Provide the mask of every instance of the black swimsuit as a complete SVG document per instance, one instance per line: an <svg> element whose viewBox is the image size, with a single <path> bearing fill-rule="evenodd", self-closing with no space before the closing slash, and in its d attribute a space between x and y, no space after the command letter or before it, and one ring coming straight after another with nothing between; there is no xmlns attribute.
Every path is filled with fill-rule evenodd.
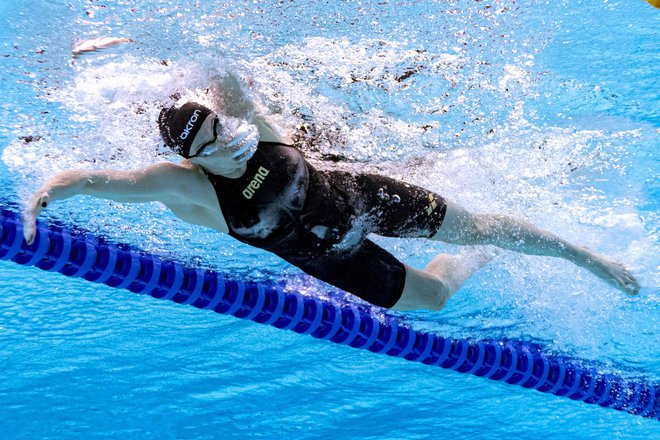
<svg viewBox="0 0 660 440"><path fill-rule="evenodd" d="M240 178L234 179L208 174L208 178L214 187L231 236L245 243L270 251L313 276L380 306L392 307L400 298L405 282L405 268L396 258L365 237L369 233L400 237L431 237L438 231L447 208L442 198L421 188L381 176L352 174L334 171L322 172L312 167L297 149L283 144L261 142L255 154L247 163L247 170Z"/></svg>

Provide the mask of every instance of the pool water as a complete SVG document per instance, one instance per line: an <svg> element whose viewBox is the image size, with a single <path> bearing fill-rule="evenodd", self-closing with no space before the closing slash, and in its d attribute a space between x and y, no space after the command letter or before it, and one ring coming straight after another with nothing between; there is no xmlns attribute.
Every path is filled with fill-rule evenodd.
<svg viewBox="0 0 660 440"><path fill-rule="evenodd" d="M644 289L632 299L563 261L504 253L472 278L443 311L400 314L411 327L455 337L520 339L544 344L550 351L593 362L605 371L660 382L659 209L660 103L656 78L660 61L660 12L641 0L527 1L340 1L186 2L164 1L126 2L3 0L0 4L0 120L0 204L18 211L28 196L53 173L70 168L129 168L175 158L159 146L155 117L174 94L201 93L213 76L232 70L252 78L254 97L295 136L301 149L317 164L378 172L423 185L478 212L501 212L521 217L626 263L639 277ZM378 438L590 438L658 439L658 422L529 390L331 344L323 341L0 261L0 367L5 375L0 387L1 438ZM42 217L195 266L216 269L250 279L280 279L302 292L351 301L275 258L205 229L182 224L160 205L127 205L76 197L49 207ZM422 268L438 252L459 252L456 247L418 240L376 239L406 263ZM104 36L131 38L132 42L73 58L70 50L81 41Z"/></svg>

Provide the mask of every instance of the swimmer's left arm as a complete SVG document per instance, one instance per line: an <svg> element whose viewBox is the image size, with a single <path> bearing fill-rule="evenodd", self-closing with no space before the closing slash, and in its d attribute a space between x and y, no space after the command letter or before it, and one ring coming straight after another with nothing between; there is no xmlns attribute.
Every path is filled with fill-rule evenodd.
<svg viewBox="0 0 660 440"><path fill-rule="evenodd" d="M184 179L189 179L192 174L179 165L164 162L135 170L67 170L54 176L35 192L23 213L24 236L28 245L34 238L36 227L36 219L43 209L54 201L67 199L79 195L86 195L126 203L143 203L157 201L167 204L181 199L181 188L190 187L189 183ZM193 203L194 193L186 199Z"/></svg>

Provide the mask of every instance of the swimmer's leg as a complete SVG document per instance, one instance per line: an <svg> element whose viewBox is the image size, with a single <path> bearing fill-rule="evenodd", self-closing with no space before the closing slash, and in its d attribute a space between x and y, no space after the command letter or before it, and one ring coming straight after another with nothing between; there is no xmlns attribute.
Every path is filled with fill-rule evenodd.
<svg viewBox="0 0 660 440"><path fill-rule="evenodd" d="M439 310L443 308L446 303L461 287L469 277L495 257L496 253L485 249L467 248L458 255L439 254L421 271L406 265L406 276L404 288L401 298L394 306L393 310L414 310L418 309Z"/></svg>
<svg viewBox="0 0 660 440"><path fill-rule="evenodd" d="M537 227L525 221L503 215L493 214L473 214L453 202L447 201L447 211L442 225L433 239L449 243L463 245L493 245L506 249L532 255L549 256L562 258L588 270L613 286L629 294L638 294L640 287L634 276L621 264L611 260L586 248L577 246L564 240L550 232Z"/></svg>

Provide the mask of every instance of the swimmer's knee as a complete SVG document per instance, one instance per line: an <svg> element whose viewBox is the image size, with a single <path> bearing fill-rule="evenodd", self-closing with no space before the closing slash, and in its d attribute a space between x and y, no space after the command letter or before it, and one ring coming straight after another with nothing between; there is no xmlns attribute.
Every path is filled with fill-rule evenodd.
<svg viewBox="0 0 660 440"><path fill-rule="evenodd" d="M435 297L433 301L435 307L431 310L440 310L444 308L451 297L455 294L457 290L455 286L451 283L439 277L436 284Z"/></svg>
<svg viewBox="0 0 660 440"><path fill-rule="evenodd" d="M394 310L417 310L424 309L434 311L438 311L445 307L447 301L451 295L449 285L437 276L406 266L406 279L403 291L400 298L392 308Z"/></svg>
<svg viewBox="0 0 660 440"><path fill-rule="evenodd" d="M439 279L435 284L431 296L431 300L427 303L425 308L431 311L438 311L444 309L448 300L453 294L446 283Z"/></svg>
<svg viewBox="0 0 660 440"><path fill-rule="evenodd" d="M436 293L435 295L423 294L425 295L412 297L403 295L395 305L391 307L392 310L399 311L411 311L420 310L439 311L445 308L447 295L443 293Z"/></svg>

